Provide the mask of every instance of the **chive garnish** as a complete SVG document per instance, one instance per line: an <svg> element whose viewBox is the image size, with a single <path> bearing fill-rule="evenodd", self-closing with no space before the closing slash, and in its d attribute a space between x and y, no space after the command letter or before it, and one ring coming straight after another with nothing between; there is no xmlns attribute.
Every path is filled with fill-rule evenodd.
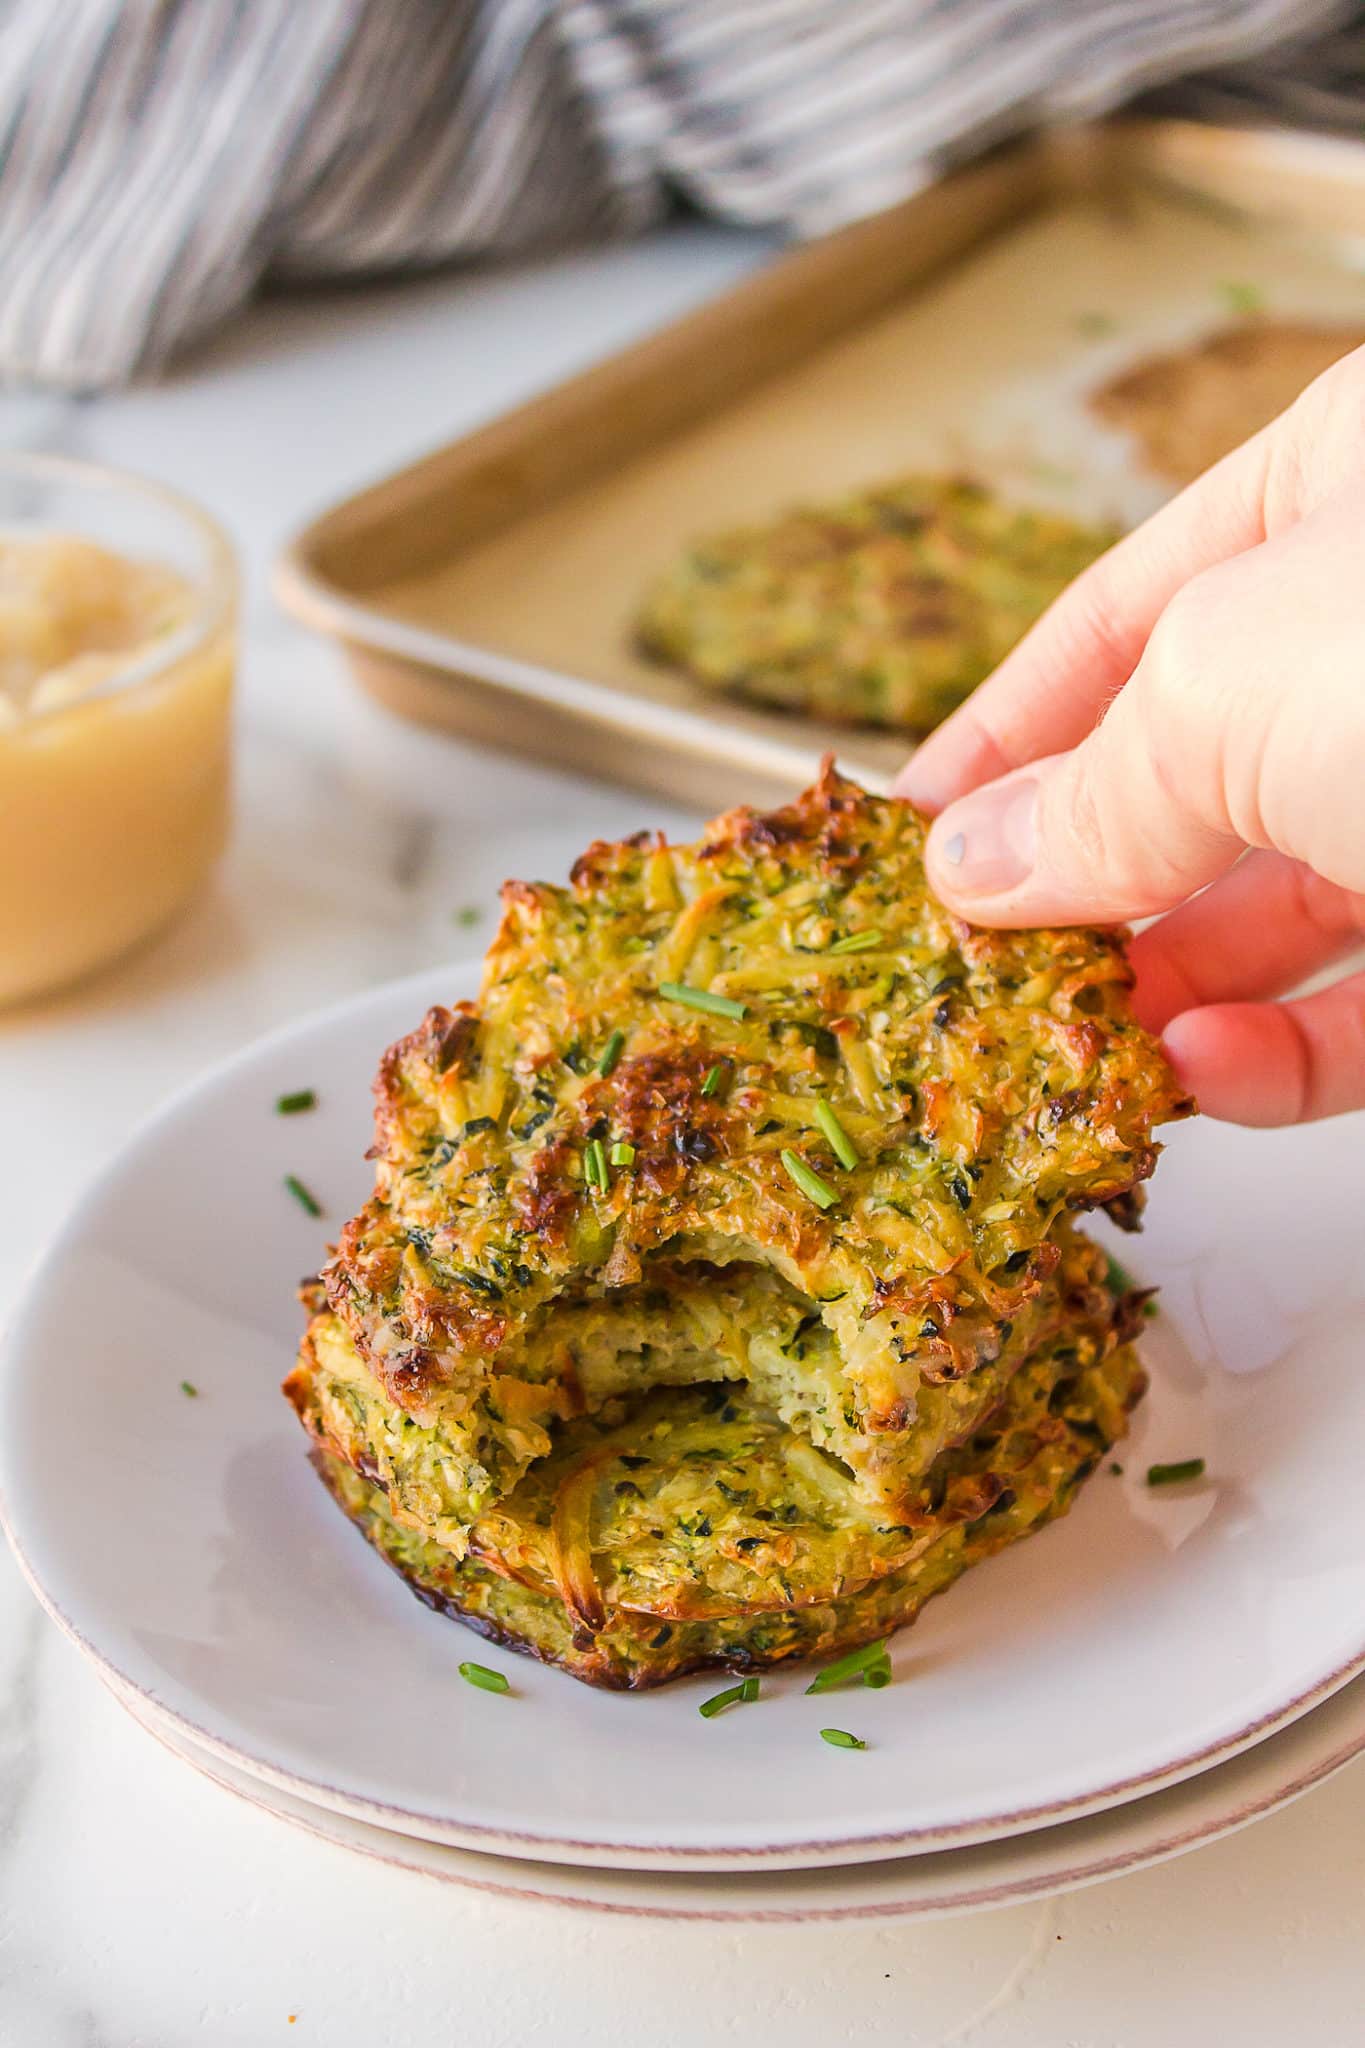
<svg viewBox="0 0 1365 2048"><path fill-rule="evenodd" d="M609 1189L609 1178L604 1148L601 1139L592 1139L585 1148L584 1157L584 1169L585 1179L604 1193Z"/></svg>
<svg viewBox="0 0 1365 2048"><path fill-rule="evenodd" d="M860 1679L866 1682L869 1672L885 1669L889 1678L889 1656L885 1640L880 1640L855 1649L822 1670L806 1688L807 1694L817 1694L834 1688L841 1684Z"/></svg>
<svg viewBox="0 0 1365 2048"><path fill-rule="evenodd" d="M479 1689L500 1694L508 1694L511 1690L510 1682L505 1674L477 1663L468 1661L459 1663L458 1670L462 1678Z"/></svg>
<svg viewBox="0 0 1365 2048"><path fill-rule="evenodd" d="M1256 284L1243 281L1226 281L1218 287L1226 303L1232 311L1242 314L1258 312L1264 305L1264 294Z"/></svg>
<svg viewBox="0 0 1365 2048"><path fill-rule="evenodd" d="M833 1107L826 1101L820 1098L815 1105L815 1116L820 1128L842 1166L852 1171L859 1163L859 1154Z"/></svg>
<svg viewBox="0 0 1365 2048"><path fill-rule="evenodd" d="M625 1041L625 1032L618 1028L611 1032L598 1064L598 1072L601 1077L608 1077L614 1070L619 1060Z"/></svg>
<svg viewBox="0 0 1365 2048"><path fill-rule="evenodd" d="M867 1742L844 1730L832 1728L824 1728L819 1731L822 1740L833 1746L845 1749L866 1750Z"/></svg>
<svg viewBox="0 0 1365 2048"><path fill-rule="evenodd" d="M703 1080L700 1092L703 1098L715 1097L720 1087L724 1070L722 1064L717 1063L708 1070Z"/></svg>
<svg viewBox="0 0 1365 2048"><path fill-rule="evenodd" d="M755 1676L750 1676L734 1686L726 1689L701 1703L698 1710L703 1718L711 1718L733 1704L751 1702L759 1698L759 1679Z"/></svg>
<svg viewBox="0 0 1365 2048"><path fill-rule="evenodd" d="M197 1387L187 1380L183 1379L180 1383L180 1389L185 1396L197 1399L199 1391Z"/></svg>
<svg viewBox="0 0 1365 2048"><path fill-rule="evenodd" d="M322 1207L304 1184L293 1173L284 1177L284 1186L304 1210L312 1217L320 1217L323 1213Z"/></svg>
<svg viewBox="0 0 1365 2048"><path fill-rule="evenodd" d="M1137 1286L1136 1280L1117 1258L1111 1254L1106 1254L1106 1284L1111 1292L1120 1295L1134 1291Z"/></svg>
<svg viewBox="0 0 1365 2048"><path fill-rule="evenodd" d="M1109 1468L1110 1473L1114 1476L1122 1476L1124 1471L1123 1465L1117 1461L1111 1461Z"/></svg>
<svg viewBox="0 0 1365 2048"><path fill-rule="evenodd" d="M829 946L826 950L829 955L845 955L875 948L883 943L884 933L879 928L868 928L848 934Z"/></svg>
<svg viewBox="0 0 1365 2048"><path fill-rule="evenodd" d="M317 1099L316 1093L311 1088L281 1095L276 1101L275 1108L278 1115L289 1115L309 1111L316 1107Z"/></svg>
<svg viewBox="0 0 1365 2048"><path fill-rule="evenodd" d="M658 993L666 999L697 1010L741 1021L747 1014L747 1005L737 1000L706 990L696 988L684 983L661 982Z"/></svg>
<svg viewBox="0 0 1365 2048"><path fill-rule="evenodd" d="M788 1175L798 1189L823 1210L833 1206L838 1200L837 1192L803 1160L791 1149L783 1149L780 1155L782 1163Z"/></svg>
<svg viewBox="0 0 1365 2048"><path fill-rule="evenodd" d="M1181 1483L1201 1478L1206 1472L1206 1461L1201 1456L1180 1461L1154 1464L1147 1471L1147 1485L1154 1487Z"/></svg>
<svg viewBox="0 0 1365 2048"><path fill-rule="evenodd" d="M463 928L471 928L479 922L481 913L477 907L470 905L459 908L454 914L454 921Z"/></svg>
<svg viewBox="0 0 1365 2048"><path fill-rule="evenodd" d="M617 1141L612 1145L610 1153L610 1163L615 1166L628 1167L633 1164L636 1157L636 1149L633 1144L625 1141Z"/></svg>

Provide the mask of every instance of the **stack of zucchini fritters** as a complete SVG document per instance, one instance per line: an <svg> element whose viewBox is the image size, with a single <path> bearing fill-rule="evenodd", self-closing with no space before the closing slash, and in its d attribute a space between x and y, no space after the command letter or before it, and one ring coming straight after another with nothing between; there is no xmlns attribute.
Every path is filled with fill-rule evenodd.
<svg viewBox="0 0 1365 2048"><path fill-rule="evenodd" d="M599 1685L646 1686L707 1665L748 1668L851 1646L903 1624L968 1565L1057 1515L1115 1437L1145 1382L1130 1345L1139 1302L1108 1284L1106 1258L1071 1225L1069 1211L1106 1203L1129 1221L1156 1156L1152 1127L1189 1109L1130 1009L1122 936L1091 931L989 933L963 925L925 892L921 819L903 803L870 797L827 767L816 787L776 814L730 813L687 848L646 835L588 849L567 888L511 883L478 1003L437 1009L384 1056L377 1085L376 1188L309 1296L314 1316L286 1390L314 1441L317 1468L343 1509L427 1602Z"/></svg>

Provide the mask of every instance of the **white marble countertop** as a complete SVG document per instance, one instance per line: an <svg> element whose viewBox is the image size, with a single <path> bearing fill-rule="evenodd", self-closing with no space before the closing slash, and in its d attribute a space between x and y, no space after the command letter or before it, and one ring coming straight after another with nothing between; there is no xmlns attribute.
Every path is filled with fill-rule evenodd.
<svg viewBox="0 0 1365 2048"><path fill-rule="evenodd" d="M938 1924L723 1928L616 1919L468 1895L325 1847L193 1775L132 1724L39 1612L7 1556L0 1556L0 2045L16 2048L254 2048L274 2041L345 2048L635 2041L653 2044L895 2042L906 2048L1167 2048L1219 2035L1247 2048L1276 2048L1307 2030L1326 2048L1359 2042L1365 1982L1365 1767L1358 1765L1282 1814L1180 1862L1062 1899ZM0 1314L78 1186L168 1092L252 1035L361 986L476 948L452 914L476 905L486 935L496 886L506 873L558 874L590 835L686 819L631 793L503 760L397 726L355 695L336 656L278 619L265 586L275 548L310 510L687 306L757 259L760 243L718 231L686 228L633 247L470 277L264 306L166 385L89 402L0 399L0 442L58 447L158 474L203 498L235 532L247 569L238 834L216 885L170 935L85 992L0 1019L0 1131L7 1156L0 1237Z"/></svg>

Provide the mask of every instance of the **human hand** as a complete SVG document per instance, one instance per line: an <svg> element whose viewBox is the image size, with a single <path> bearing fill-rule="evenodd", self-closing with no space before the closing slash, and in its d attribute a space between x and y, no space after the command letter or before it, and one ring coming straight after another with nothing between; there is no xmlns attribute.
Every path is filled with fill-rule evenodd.
<svg viewBox="0 0 1365 2048"><path fill-rule="evenodd" d="M1357 948L1365 936L1365 348L1326 372L1273 424L1217 465L1081 575L970 699L911 757L896 789L936 818L926 849L930 883L949 906L973 922L1007 926L1114 921L1166 913L1133 941L1138 1015L1163 1036L1175 1069L1207 1114L1267 1126L1365 1107L1365 971L1288 1003L1269 1000Z"/></svg>

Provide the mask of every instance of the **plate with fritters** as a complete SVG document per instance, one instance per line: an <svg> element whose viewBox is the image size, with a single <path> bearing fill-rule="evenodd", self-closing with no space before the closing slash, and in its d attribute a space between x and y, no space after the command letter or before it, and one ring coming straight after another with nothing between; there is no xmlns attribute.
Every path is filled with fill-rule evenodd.
<svg viewBox="0 0 1365 2048"><path fill-rule="evenodd" d="M647 592L636 622L637 644L651 659L686 672L702 686L830 722L924 732L936 725L992 671L1060 592L1119 537L1119 528L1084 523L1056 510L1022 505L967 477L916 475L896 479L831 503L795 507L766 523L701 537Z"/></svg>
<svg viewBox="0 0 1365 2048"><path fill-rule="evenodd" d="M1307 1712L1365 1664L1360 1217L1365 1198L1361 1119L1273 1134L1170 1121L1182 1105L1128 1014L1122 945L1101 933L988 937L943 920L916 884L916 825L829 779L783 814L722 820L693 848L595 847L568 889L517 886L487 968L452 967L358 996L247 1051L173 1102L99 1179L64 1229L11 1325L0 1393L0 1487L13 1544L48 1609L142 1712L298 1799L434 1841L540 1860L676 1869L834 1865L990 1840L1113 1807L1213 1766ZM890 1683L806 1694L812 1669L846 1643L890 1637ZM1168 1145L1142 1238L1118 1240L1156 1149ZM721 1656L759 1691L708 1719L697 1708L733 1681L702 1666ZM293 1383L343 1514L317 1477L279 1381ZM1121 1252L1133 1282L1099 1274L1088 1240ZM1203 1475L1152 1487L1148 1470L1195 1459ZM314 1090L311 1112L277 1116L277 1097ZM462 1663L499 1675L506 1692L464 1681Z"/></svg>

